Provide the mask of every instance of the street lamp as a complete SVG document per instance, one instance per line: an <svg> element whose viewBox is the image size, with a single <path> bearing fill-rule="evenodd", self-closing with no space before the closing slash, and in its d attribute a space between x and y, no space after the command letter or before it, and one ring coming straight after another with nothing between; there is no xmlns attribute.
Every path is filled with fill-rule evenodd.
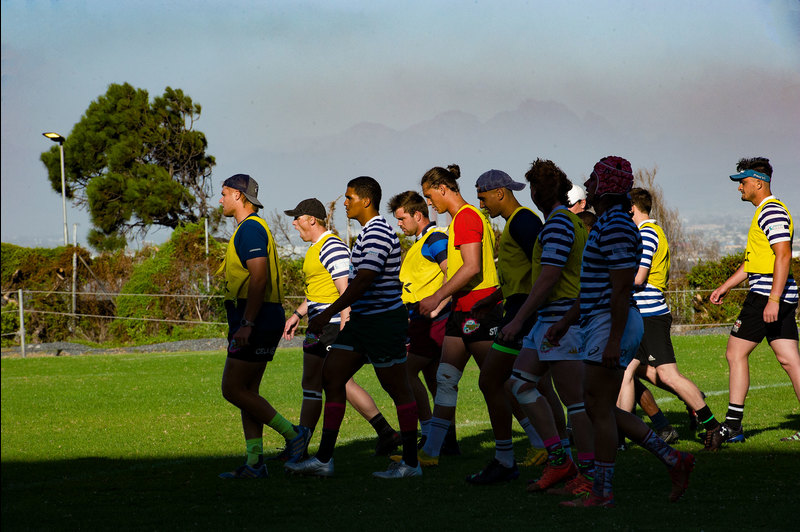
<svg viewBox="0 0 800 532"><path fill-rule="evenodd" d="M64 157L64 150L63 145L65 138L59 134L54 132L46 132L42 135L59 144L60 154L61 181L62 193L62 206L63 214L64 236L64 245L68 246L68 231L66 207L65 178Z"/></svg>

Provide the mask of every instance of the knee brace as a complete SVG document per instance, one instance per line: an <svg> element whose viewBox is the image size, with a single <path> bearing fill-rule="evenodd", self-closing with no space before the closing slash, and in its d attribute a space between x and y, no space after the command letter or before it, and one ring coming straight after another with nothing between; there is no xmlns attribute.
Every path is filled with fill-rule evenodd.
<svg viewBox="0 0 800 532"><path fill-rule="evenodd" d="M511 383L511 391L520 404L533 404L541 395L537 388L540 377L530 373L516 370L514 370L510 379Z"/></svg>
<svg viewBox="0 0 800 532"><path fill-rule="evenodd" d="M303 389L303 400L322 401L323 395L321 391Z"/></svg>
<svg viewBox="0 0 800 532"><path fill-rule="evenodd" d="M437 391L435 399L435 404L446 407L457 407L458 383L463 373L450 364L445 363L441 363L438 368L436 377L437 379Z"/></svg>

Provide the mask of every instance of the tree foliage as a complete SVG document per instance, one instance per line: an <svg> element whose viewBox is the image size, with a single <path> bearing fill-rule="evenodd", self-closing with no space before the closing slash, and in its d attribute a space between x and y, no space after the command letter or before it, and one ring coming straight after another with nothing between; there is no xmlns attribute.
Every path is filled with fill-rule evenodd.
<svg viewBox="0 0 800 532"><path fill-rule="evenodd" d="M201 113L201 107L179 89L166 88L164 94L150 101L148 92L126 84L110 84L106 93L91 103L64 143L66 195L78 206L89 210L94 227L89 236L90 245L102 251L124 248L128 238L144 233L153 225L175 228L187 222L195 222L204 217L213 216L212 225L219 217L209 200L211 196L211 170L215 163L214 157L206 154L207 142L205 135L193 128ZM54 190L61 192L60 156L58 146L53 146L40 156Z"/></svg>
<svg viewBox="0 0 800 532"><path fill-rule="evenodd" d="M692 264L701 258L716 258L718 254L718 246L717 242L709 243L703 243L699 235L690 232L685 229L677 208L670 208L666 202L662 188L656 181L657 167L650 169L637 169L635 173L635 186L643 188L649 191L652 197L652 205L650 215L664 231L670 248L671 262L671 276L675 278L686 273Z"/></svg>

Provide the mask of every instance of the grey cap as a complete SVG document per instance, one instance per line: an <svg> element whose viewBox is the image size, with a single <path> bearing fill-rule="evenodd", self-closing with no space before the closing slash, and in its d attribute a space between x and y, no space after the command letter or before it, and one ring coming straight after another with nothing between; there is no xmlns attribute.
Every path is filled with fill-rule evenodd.
<svg viewBox="0 0 800 532"><path fill-rule="evenodd" d="M224 181L222 186L231 188L242 192L247 199L256 207L263 208L263 206L257 198L259 187L258 183L251 176L244 174L235 174Z"/></svg>
<svg viewBox="0 0 800 532"><path fill-rule="evenodd" d="M503 187L513 191L518 191L525 188L525 184L515 181L506 173L500 170L492 169L482 174L475 183L478 193L496 189Z"/></svg>

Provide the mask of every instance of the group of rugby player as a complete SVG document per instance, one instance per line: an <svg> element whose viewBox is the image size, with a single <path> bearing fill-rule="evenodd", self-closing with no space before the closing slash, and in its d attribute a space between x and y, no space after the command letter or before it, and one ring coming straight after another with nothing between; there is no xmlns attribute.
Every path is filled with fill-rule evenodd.
<svg viewBox="0 0 800 532"><path fill-rule="evenodd" d="M799 293L788 266L793 228L788 209L770 194L771 167L765 158L742 159L734 176L743 199L757 205L744 265L710 296L718 305L729 290L749 277L752 289L728 342L731 401L725 423L718 423L697 386L678 371L670 336L671 316L664 297L671 258L664 232L650 216L653 201L647 190L633 188L634 177L629 161L610 155L594 165L581 196L569 198L577 189L553 161L536 159L526 174L531 200L545 218L544 222L513 195L526 186L498 169L485 172L474 183L482 211L466 201L459 190L459 166L434 167L421 178L421 193L407 190L387 202L403 233L416 239L403 258L399 237L380 213L381 187L372 177L360 176L347 183L344 206L348 217L363 226L351 249L327 228L327 213L318 199L306 199L287 212L303 240L311 243L303 264L307 296L284 322L275 245L266 223L258 217L258 184L250 177L239 173L223 183L223 213L239 222L221 270L225 272L230 345L223 380L223 396L241 410L248 461L223 478L267 477L261 430L267 424L285 437L284 468L295 475L333 476L333 453L348 401L378 433L377 455L403 448L378 478L419 477L424 466L438 466L441 454L458 454L453 431L460 378L471 356L480 369L479 380L495 439L495 455L484 469L465 478L471 484L483 485L513 480L519 476L512 443L512 412L530 441L526 464L545 464L541 476L527 483L527 491L577 496L561 505L614 507L612 480L621 435L650 451L666 466L672 485L668 500L677 501L687 489L695 458L668 445L678 436L671 427L657 426L655 432L631 412L635 398L643 403L639 376L678 395L703 426L704 449L716 451L725 443L744 440L741 422L749 378L747 356L765 336L800 397L800 361L794 317ZM302 405L299 425L292 425L259 395L258 385L281 337L291 339L305 316L309 317L303 347ZM399 435L385 420L366 391L352 377L367 362L397 408ZM495 234L485 214L506 219L495 262ZM314 457L306 452L322 410L322 438ZM430 220L428 206L452 219L445 229ZM425 385L435 399L431 410Z"/></svg>

